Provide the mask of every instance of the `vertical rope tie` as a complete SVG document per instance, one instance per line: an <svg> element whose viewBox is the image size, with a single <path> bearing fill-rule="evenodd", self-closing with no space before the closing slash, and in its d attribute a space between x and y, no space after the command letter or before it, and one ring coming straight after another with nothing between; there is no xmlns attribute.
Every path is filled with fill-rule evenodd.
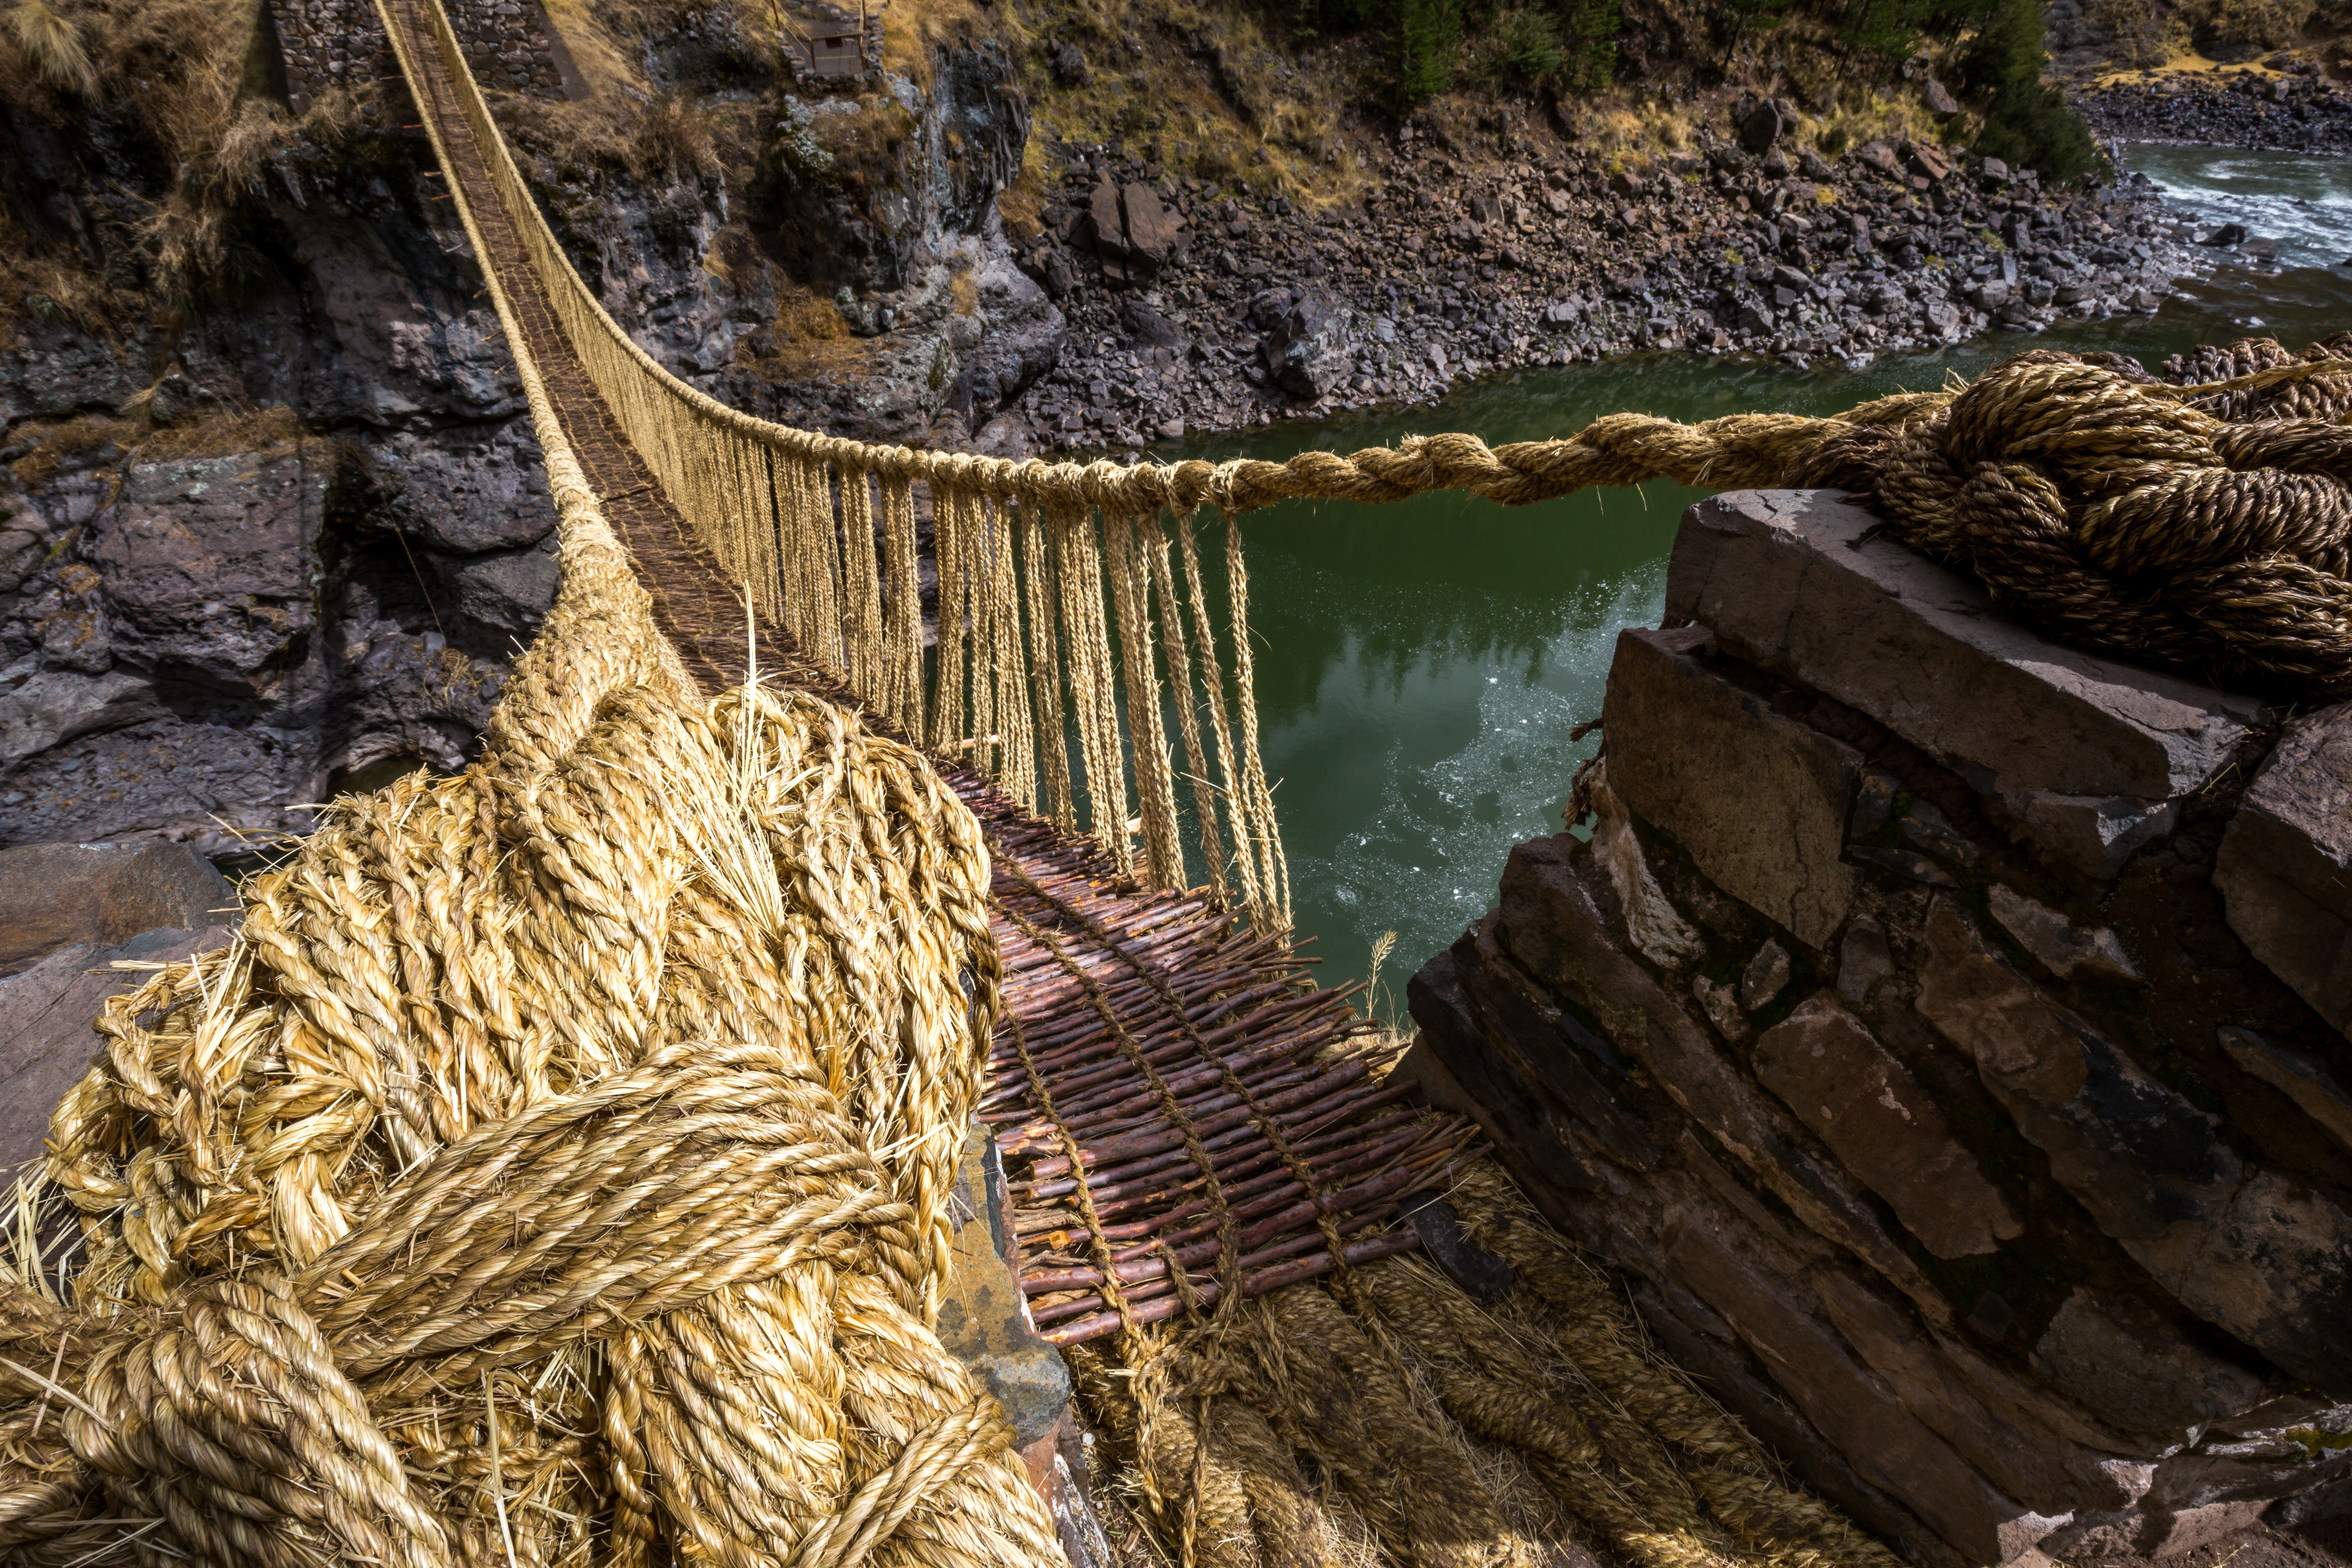
<svg viewBox="0 0 2352 1568"><path fill-rule="evenodd" d="M1158 521L1118 514L1105 520L1113 603L1118 623L1118 653L1126 691L1128 727L1145 840L1148 874L1153 884L1166 889L1185 887L1183 856L1178 837L1174 791L1160 701L1162 684L1155 669L1156 647L1150 623L1150 586L1142 535L1160 536Z"/></svg>
<svg viewBox="0 0 2352 1568"><path fill-rule="evenodd" d="M1210 677L1203 681L1223 778L1223 794L1235 846L1234 868L1240 878L1243 901L1261 921L1270 908L1260 869L1260 858L1254 831L1248 771L1235 745L1223 679L1215 659L1213 624L1210 616L1192 518L1188 516L1177 532L1184 563L1196 644L1203 649L1203 665Z"/></svg>
<svg viewBox="0 0 2352 1568"><path fill-rule="evenodd" d="M1094 513L1083 504L1068 504L1047 512L1060 598L1062 644L1067 658L1087 806L1087 829L1106 847L1121 877L1133 873L1133 844L1127 830L1128 803L1124 761L1120 755L1113 657L1103 611L1103 576Z"/></svg>
<svg viewBox="0 0 2352 1568"><path fill-rule="evenodd" d="M1012 517L1022 538L1032 710L1042 760L1045 814L1055 826L1074 833L1077 826L1069 752L1068 718L1065 704L1061 641L1056 631L1056 609L1062 599L1056 553L1052 546L1053 521L1035 507L1016 505Z"/></svg>
<svg viewBox="0 0 2352 1568"><path fill-rule="evenodd" d="M980 635L976 621L971 544L968 535L970 521L962 492L950 489L934 492L934 548L938 584L935 673L929 740L934 749L951 752L977 731L977 723L967 720L967 693L972 689L974 658L967 646L968 637L976 642Z"/></svg>
<svg viewBox="0 0 2352 1568"><path fill-rule="evenodd" d="M885 665L880 682L884 695L881 705L905 732L918 735L923 731L922 625L913 482L895 476L882 483L885 563L877 590L887 595L887 622L882 638Z"/></svg>
<svg viewBox="0 0 2352 1568"><path fill-rule="evenodd" d="M1228 881L1218 817L1217 798L1202 742L1194 685L1213 686L1216 676L1213 667L1196 672L1189 657L1182 607L1172 580L1169 557L1170 541L1155 525L1147 550L1150 584L1156 605L1169 682L1175 691L1177 713L1195 810L1195 819L1212 896L1221 907L1229 903ZM1191 521L1188 516L1176 521L1179 533L1190 533Z"/></svg>
<svg viewBox="0 0 2352 1568"><path fill-rule="evenodd" d="M986 576L990 658L988 672L995 722L1003 731L1006 765L1001 777L1007 791L1020 805L1034 810L1038 805L1036 743L1030 710L1031 682L1021 621L1022 603L1017 579L1013 521L1018 506L974 497L975 535L981 542L982 569Z"/></svg>

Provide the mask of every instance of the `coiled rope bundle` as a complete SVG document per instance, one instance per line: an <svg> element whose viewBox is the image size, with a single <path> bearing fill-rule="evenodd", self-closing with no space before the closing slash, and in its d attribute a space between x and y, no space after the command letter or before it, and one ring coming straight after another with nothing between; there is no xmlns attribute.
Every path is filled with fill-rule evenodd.
<svg viewBox="0 0 2352 1568"><path fill-rule="evenodd" d="M2232 344L2231 359L2263 366L2230 382L2176 387L2152 383L2127 363L2045 352L2017 355L1936 406L1911 403L1891 419L1831 437L1806 462L1811 473L1867 491L1892 531L1916 550L1962 566L1981 580L2005 609L2065 642L2308 699L2352 695L2352 430L2340 422L2352 408L2352 333L2289 357L2271 342Z"/></svg>
<svg viewBox="0 0 2352 1568"><path fill-rule="evenodd" d="M593 505L566 505L563 596L505 693L481 763L341 804L291 865L256 880L238 940L110 1002L98 1026L108 1052L56 1112L49 1173L82 1212L88 1255L62 1304L20 1276L0 1281L0 1555L28 1565L579 1563L1047 1564L1060 1551L994 1403L930 1331L948 1250L947 1198L995 1009L998 963L986 921L987 858L972 817L921 758L821 700L749 686L704 701L686 683Z"/></svg>

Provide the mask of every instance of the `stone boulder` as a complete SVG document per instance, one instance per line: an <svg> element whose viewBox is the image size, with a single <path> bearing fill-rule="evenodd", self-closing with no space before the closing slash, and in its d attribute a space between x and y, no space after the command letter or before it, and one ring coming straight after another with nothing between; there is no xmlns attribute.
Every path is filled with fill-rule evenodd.
<svg viewBox="0 0 2352 1568"><path fill-rule="evenodd" d="M1301 399L1317 400L1339 389L1349 374L1360 325L1355 313L1325 289L1308 289L1281 311L1262 344L1263 360L1270 378L1284 390Z"/></svg>
<svg viewBox="0 0 2352 1568"><path fill-rule="evenodd" d="M1273 332L1288 313L1299 292L1286 287L1276 286L1261 289L1253 295L1245 310L1250 326L1262 334Z"/></svg>
<svg viewBox="0 0 2352 1568"><path fill-rule="evenodd" d="M377 494L383 520L425 549L465 555L517 549L537 543L552 531L554 510L536 437L526 419L493 425L393 433L368 449L362 464L364 478Z"/></svg>
<svg viewBox="0 0 2352 1568"><path fill-rule="evenodd" d="M1102 262L1106 279L1114 283L1141 283L1149 281L1184 252L1183 218L1165 206L1154 188L1143 184L1117 184L1106 178L1090 191L1081 227Z"/></svg>
<svg viewBox="0 0 2352 1568"><path fill-rule="evenodd" d="M1853 155L1867 166L1890 175L1900 174L1902 162L1892 146L1882 141L1874 141L1864 144L1856 149Z"/></svg>
<svg viewBox="0 0 2352 1568"><path fill-rule="evenodd" d="M1801 119L1794 106L1784 100L1768 100L1748 92L1738 99L1732 109L1733 126L1742 149L1751 156L1761 156L1773 148L1782 137L1796 130Z"/></svg>
<svg viewBox="0 0 2352 1568"><path fill-rule="evenodd" d="M1801 491L1744 491L1717 496L1695 507L1677 536L1668 574L1666 615L1708 626L1725 650L1852 706L1966 775L1981 780L2020 836L2086 874L2111 877L2135 849L2172 828L2180 801L2226 772L2261 721L2259 701L2054 644L1997 614L1981 586L1887 540L1866 538L1877 520L1864 509Z"/></svg>
<svg viewBox="0 0 2352 1568"><path fill-rule="evenodd" d="M987 1130L976 1124L968 1132L949 1204L957 1224L950 1249L950 1272L936 1326L942 1344L972 1368L1003 1408L1018 1447L1055 1432L1068 1404L1071 1386L1067 1367L1056 1348L1038 1336L1017 1280L1012 1228L1006 1218L1007 1190L1001 1161Z"/></svg>
<svg viewBox="0 0 2352 1568"><path fill-rule="evenodd" d="M178 961L230 941L232 929L215 914L195 931L162 927L106 946L78 942L58 949L25 971L0 980L0 1180L43 1157L51 1115L58 1099L84 1076L106 1043L90 1026L108 998L144 984L153 964ZM118 963L139 967L115 969Z"/></svg>
<svg viewBox="0 0 2352 1568"><path fill-rule="evenodd" d="M2253 952L2338 1031L2352 1036L2352 704L2338 704L2289 721L2271 756L2247 790L2221 845L2214 879L2226 898L2231 926Z"/></svg>
<svg viewBox="0 0 2352 1568"><path fill-rule="evenodd" d="M1138 183L1122 185L1120 197L1127 243L1132 259L1141 267L1140 277L1147 279L1183 253L1183 218L1165 205L1151 185Z"/></svg>
<svg viewBox="0 0 2352 1568"><path fill-rule="evenodd" d="M1019 1280L1012 1196L996 1144L985 1127L975 1121L967 1133L948 1202L953 1230L949 1249L949 1270L935 1326L942 1346L966 1364L1000 1405L1029 1479L1048 1506L1065 1552L1075 1568L1108 1568L1114 1560L1090 1500L1086 1447L1071 1405L1069 1368L1058 1350L1038 1335Z"/></svg>
<svg viewBox="0 0 2352 1568"><path fill-rule="evenodd" d="M46 551L46 542L38 526L20 526L12 520L0 517L0 593L13 592L33 574Z"/></svg>
<svg viewBox="0 0 2352 1568"><path fill-rule="evenodd" d="M1899 149L1904 165L1909 172L1938 183L1951 174L1954 166L1950 159L1936 148L1915 141L1906 141Z"/></svg>
<svg viewBox="0 0 2352 1568"><path fill-rule="evenodd" d="M982 334L966 366L971 377L973 419L976 427L1010 405L1057 364L1067 341L1066 319L1039 285L1002 252L993 254L977 272ZM1057 253L1051 259L1064 266Z"/></svg>
<svg viewBox="0 0 2352 1568"><path fill-rule="evenodd" d="M1853 894L1856 874L1843 859L1846 826L1859 782L1862 759L1851 747L1775 714L1759 700L1710 671L1696 656L1712 649L1708 633L1696 628L1676 631L1625 630L1609 674L1603 721L1613 741L1609 756L1609 784L1636 815L1675 835L1713 880L1815 947L1823 944L1843 921Z"/></svg>
<svg viewBox="0 0 2352 1568"><path fill-rule="evenodd" d="M553 601L562 578L556 542L551 534L540 543L518 549L473 555L435 557L433 563L436 603L469 626L505 635L520 644L529 643Z"/></svg>
<svg viewBox="0 0 2352 1568"><path fill-rule="evenodd" d="M11 689L0 689L0 773L85 735L120 730L166 717L168 711L152 681L132 672L117 670L93 676L68 669L34 671Z"/></svg>
<svg viewBox="0 0 2352 1568"><path fill-rule="evenodd" d="M1994 1253L2001 1241L2020 1237L2023 1226L2005 1198L1983 1175L1976 1158L1952 1138L1942 1110L1918 1079L1833 993L1816 993L1758 1040L1752 1060L1759 1080L1781 1098L1847 1167L1889 1204L1906 1228L1940 1258L1957 1258Z"/></svg>
<svg viewBox="0 0 2352 1568"><path fill-rule="evenodd" d="M1121 323L1136 342L1141 344L1171 350L1180 354L1190 347L1191 339L1180 324L1139 300L1129 299L1123 303L1119 314Z"/></svg>
<svg viewBox="0 0 2352 1568"><path fill-rule="evenodd" d="M1106 177L1091 187L1071 234L1075 242L1090 247L1108 260L1123 259L1127 251L1117 184Z"/></svg>
<svg viewBox="0 0 2352 1568"><path fill-rule="evenodd" d="M65 946L104 947L120 943L157 927L195 930L223 923L237 907L235 890L206 858L183 845L152 843L122 845L50 843L0 849L0 974L13 973Z"/></svg>
<svg viewBox="0 0 2352 1568"><path fill-rule="evenodd" d="M146 670L213 689L261 697L281 677L318 623L311 573L331 469L296 448L135 465L125 473L121 501L94 520L80 549L102 580L107 640L115 655Z"/></svg>
<svg viewBox="0 0 2352 1568"><path fill-rule="evenodd" d="M41 1157L52 1110L60 1095L81 1077L105 1043L89 1026L106 998L145 983L145 968L116 969L116 962L146 965L173 961L225 942L238 917L238 895L206 859L184 845L47 843L0 849L0 1178Z"/></svg>

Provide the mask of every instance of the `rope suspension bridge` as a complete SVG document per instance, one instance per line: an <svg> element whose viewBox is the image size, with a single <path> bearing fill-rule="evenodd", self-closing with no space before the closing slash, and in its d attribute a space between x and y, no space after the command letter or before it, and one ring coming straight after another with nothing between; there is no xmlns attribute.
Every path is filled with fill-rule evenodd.
<svg viewBox="0 0 2352 1568"><path fill-rule="evenodd" d="M543 631L514 668L473 767L341 803L292 863L254 880L236 943L158 973L97 1021L105 1054L56 1111L47 1178L78 1213L83 1258L68 1280L0 1276L0 1554L23 1564L1053 1564L1063 1552L993 1401L936 1339L957 1150L977 1113L1014 1174L1024 1291L1137 1472L1140 1502L1185 1563L1336 1563L1323 1495L1342 1494L1387 1561L1436 1567L1537 1561L1527 1496L1638 1568L1892 1568L1892 1554L1786 1482L1738 1426L1653 1355L1623 1305L1447 1119L1383 1081L1346 993L1313 987L1287 935L1288 883L1255 728L1240 516L1285 498L1389 500L1444 487L1520 505L1593 484L1831 485L1867 493L1906 542L1973 569L2015 613L2093 646L2313 697L2351 693L2352 344L2241 345L2228 382L2164 387L2121 362L2023 354L1967 388L1882 399L1832 421L1749 415L1693 426L1620 415L1561 440L1492 448L1464 434L1286 462L1079 467L873 447L759 422L670 377L602 310L544 223L435 0L377 0L511 347L558 507L564 579ZM1405 1212L1436 1193L1518 1285L1478 1300L1423 1258ZM1507 1456L1525 1498L1473 1464L1471 1443ZM924 562L937 583L927 654Z"/></svg>

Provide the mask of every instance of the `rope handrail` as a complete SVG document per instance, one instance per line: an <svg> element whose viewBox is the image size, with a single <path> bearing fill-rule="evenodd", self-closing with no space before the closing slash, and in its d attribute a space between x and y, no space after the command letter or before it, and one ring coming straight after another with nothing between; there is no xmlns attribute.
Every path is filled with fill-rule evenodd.
<svg viewBox="0 0 2352 1568"><path fill-rule="evenodd" d="M1277 464L1041 465L859 447L748 421L669 379L604 316L538 216L435 0L377 0L506 331L555 497L563 571L555 605L499 696L478 762L338 803L289 863L251 880L235 942L154 973L97 1021L105 1050L53 1115L46 1176L79 1211L82 1258L62 1301L47 1286L47 1237L28 1208L0 1255L0 1555L37 1568L546 1563L1047 1568L1062 1551L995 1401L937 1337L959 1150L980 1096L1008 962L991 932L992 837L929 758L816 694L754 683L703 693L614 527L628 489L589 483L610 442L568 426L575 356L673 502L761 611L933 752L960 742L1002 784L1129 864L1124 770L1133 767L1151 879L1180 877L1168 689L1212 868L1271 928L1287 897L1255 729L1239 531L1225 532L1231 604L1213 620L1191 513L1305 495L1384 500L1446 485L1517 504L1594 483L1824 484L1869 491L1900 537L1976 571L2005 604L2080 642L2321 694L2352 693L2352 336L2305 352L2240 343L2236 379L2165 388L2123 361L2029 353L1954 390L1883 399L1832 420L1742 415L1696 426L1618 415L1562 440L1491 447L1460 434ZM1529 1457L1531 1472L1639 1568L1808 1561L1886 1568L1888 1553L1778 1479L1742 1432L1639 1354L1639 1331L1487 1166L1462 1173L1466 1220L1559 1313L1543 1332L1590 1374L1559 1400L1534 1394L1549 1373L1459 1294L1320 1220L1379 1184L1328 1194L1267 1089L1139 959L1096 973L1066 950L1090 923L1029 879L1026 922L1067 984L1093 998L1150 991L1214 1091L1236 1102L1333 1255L1333 1285L1270 1298L1253 1328L1230 1293L1201 1343L1131 1328L1132 1439L1152 1505L1213 1563L1227 1542L1298 1523L1286 1436L1343 1412L1349 1478L1411 1477L1380 1527L1402 1542L1503 1539L1476 1477L1415 1412L1393 1345L1406 1341L1454 1419ZM915 483L929 488L940 582L938 677L925 689ZM1220 1291L1249 1260L1250 1230L1219 1203ZM1165 1235L1160 1258L1186 1309L1205 1299ZM1097 1272L1116 1307L1121 1259L1104 1247ZM1155 1068L1166 1115L1183 1121L1175 1079ZM1069 1168L1087 1183L1087 1148L1064 1126ZM1195 1137L1184 1152L1212 1182L1219 1160ZM1026 1060L1074 1044L1013 1036ZM511 229L532 275L499 260ZM1082 1346L1076 1375L1110 1381Z"/></svg>
<svg viewBox="0 0 2352 1568"><path fill-rule="evenodd" d="M669 373L615 321L562 250L489 110L437 0L377 0L413 9L429 29L508 218L584 371L677 510L762 616L789 634L801 655L910 735L963 761L1025 807L1100 841L1119 871L1168 889L1190 883L1178 777L1190 781L1192 849L1214 894L1276 929L1288 926L1288 879L1258 742L1239 518L1273 502L1301 499L1388 502L1447 489L1512 506L1659 478L1715 488L1832 483L1872 494L1907 542L1975 570L2012 609L2070 637L2131 656L2335 690L2352 683L2345 631L2303 626L2317 603L2343 604L2342 576L2319 559L2189 583L2123 582L2084 540L2019 554L2016 496L1969 470L1984 458L1950 448L1947 433L1996 402L2016 419L2062 418L2081 399L2118 401L2101 435L2065 458L2140 473L2148 460L2245 468L2281 462L2282 446L2241 436L2217 446L2223 422L2334 416L2346 397L2342 341L2305 357L2239 355L2260 368L2231 382L2169 387L2108 356L2022 355L1971 388L1891 395L1829 418L1748 413L1688 425L1634 413L1609 416L1566 437L1492 447L1467 432L1406 437L1395 447L1212 463L1042 462L881 446L789 427L736 410ZM1223 516L1228 605L1213 618L1193 521L1203 507ZM937 579L936 651L926 671L919 521L928 500ZM2071 531L2076 502L2060 486L2055 528Z"/></svg>
<svg viewBox="0 0 2352 1568"><path fill-rule="evenodd" d="M431 0L378 0L393 27L393 5L413 5L430 28L503 206L584 370L676 507L761 614L790 634L799 652L910 735L957 754L1025 806L1101 842L1118 870L1171 889L1189 885L1166 709L1177 710L1202 868L1220 901L1235 897L1261 925L1289 925L1287 875L1258 747L1238 524L1226 508L1227 616L1215 625L1199 564L1192 517L1210 489L1175 510L1172 533L1160 515L1174 491L1142 497L1127 469L1014 464L863 445L777 426L729 407L665 371L610 317L563 254L519 173L441 7ZM929 489L938 587L936 674L926 682L916 483ZM1183 558L1184 590L1169 564L1171 548ZM1145 862L1138 867L1130 835L1141 830ZM1214 754L1197 721L1208 710Z"/></svg>

